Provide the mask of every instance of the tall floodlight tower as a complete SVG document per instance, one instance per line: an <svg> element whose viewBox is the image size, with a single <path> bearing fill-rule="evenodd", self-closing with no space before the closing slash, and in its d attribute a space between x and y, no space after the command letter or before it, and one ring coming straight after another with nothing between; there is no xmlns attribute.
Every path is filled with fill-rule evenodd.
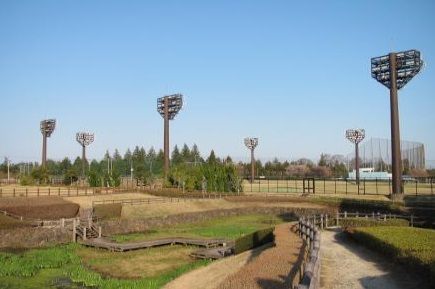
<svg viewBox="0 0 435 289"><path fill-rule="evenodd" d="M360 182L360 178L359 167L360 167L359 162L359 144L365 137L365 130L363 129L350 129L346 130L346 138L350 141L355 144L355 167L356 179L356 183L358 186Z"/></svg>
<svg viewBox="0 0 435 289"><path fill-rule="evenodd" d="M45 166L47 161L47 138L50 137L54 130L56 125L56 120L54 119L48 119L46 120L42 120L40 123L40 128L43 138L42 157L42 163L41 161L42 166Z"/></svg>
<svg viewBox="0 0 435 289"><path fill-rule="evenodd" d="M90 145L94 140L94 134L85 132L79 132L77 133L76 134L76 140L82 147L82 175L86 174L85 173L86 161L86 147Z"/></svg>
<svg viewBox="0 0 435 289"><path fill-rule="evenodd" d="M392 199L400 199L403 193L402 180L402 167L401 160L400 137L398 98L398 90L405 86L415 75L417 75L423 66L423 61L421 58L420 52L416 50L409 50L396 53L396 51L383 56L377 57L371 59L371 76L390 90L390 103L391 125L391 141L392 163Z"/></svg>
<svg viewBox="0 0 435 289"><path fill-rule="evenodd" d="M157 99L157 110L164 120L164 170L165 178L167 177L169 170L169 156L170 152L169 145L169 121L174 119L177 114L181 109L183 104L183 98L182 94L174 94L172 95L168 95Z"/></svg>
<svg viewBox="0 0 435 289"><path fill-rule="evenodd" d="M245 138L244 141L245 146L251 151L251 173L250 182L252 183L254 182L255 172L255 164L254 151L258 144L258 138Z"/></svg>

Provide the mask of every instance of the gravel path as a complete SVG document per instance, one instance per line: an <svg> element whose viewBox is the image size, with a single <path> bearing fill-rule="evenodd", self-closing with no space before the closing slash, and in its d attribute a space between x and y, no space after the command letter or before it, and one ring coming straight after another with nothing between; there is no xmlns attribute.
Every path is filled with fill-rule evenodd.
<svg viewBox="0 0 435 289"><path fill-rule="evenodd" d="M287 277L294 274L293 265L298 259L302 242L296 234L290 231L291 224L286 224L278 225L275 230L275 246L268 245L233 256L216 261L205 267L195 270L183 275L166 285L164 289L229 289L272 289L291 288L292 278Z"/></svg>
<svg viewBox="0 0 435 289"><path fill-rule="evenodd" d="M292 288L295 283L294 277L297 272L294 264L299 261L299 255L302 245L302 241L297 234L291 231L292 224L288 223L276 226L274 233L275 235L275 246L263 251L260 255L255 257L238 271L224 280L217 288L222 289L285 289Z"/></svg>
<svg viewBox="0 0 435 289"><path fill-rule="evenodd" d="M409 273L389 262L377 254L361 246L349 239L345 234L338 231L323 231L321 235L322 240L321 247L322 266L321 269L321 289L409 289L416 288L421 289L425 288L420 282L417 276Z"/></svg>

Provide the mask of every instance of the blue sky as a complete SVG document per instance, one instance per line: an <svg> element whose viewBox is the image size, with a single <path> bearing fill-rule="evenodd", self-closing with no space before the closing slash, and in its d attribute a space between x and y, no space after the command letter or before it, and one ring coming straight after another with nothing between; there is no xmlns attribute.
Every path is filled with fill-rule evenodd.
<svg viewBox="0 0 435 289"><path fill-rule="evenodd" d="M74 139L76 132L83 130L95 132L95 142L88 150L89 157L100 158L107 149L113 151L117 147L121 152L136 145L161 148L163 122L156 110L156 98L168 93L184 93L185 107L171 124L171 146L196 143L204 154L213 148L221 156L228 154L237 159L248 159L249 154L243 143L244 136L256 136L260 138L257 156L263 159L275 157L293 159L304 157L316 159L322 152L344 154L353 150L343 135L347 128L361 127L366 129L367 137L389 137L389 91L370 77L370 58L401 50L420 49L427 64L424 70L399 92L399 97L402 139L425 142L427 159L435 160L434 108L435 74L434 1L119 1L0 1L0 128L1 132L0 157L9 156L13 161L40 160L41 140L39 121L45 118L56 118L59 125L49 141L49 158L78 157L81 149Z"/></svg>

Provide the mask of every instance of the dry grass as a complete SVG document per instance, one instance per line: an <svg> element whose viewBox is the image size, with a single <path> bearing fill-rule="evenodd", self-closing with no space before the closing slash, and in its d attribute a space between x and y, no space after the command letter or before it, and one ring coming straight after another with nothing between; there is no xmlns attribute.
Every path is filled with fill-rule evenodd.
<svg viewBox="0 0 435 289"><path fill-rule="evenodd" d="M134 279L148 277L155 277L189 263L195 262L189 255L196 247L176 246L168 246L152 248L144 250L125 252L111 252L88 248L83 248L78 250L78 254L82 259L85 265L105 276L122 279Z"/></svg>
<svg viewBox="0 0 435 289"><path fill-rule="evenodd" d="M79 205L83 208L92 208L92 202L95 201L109 200L130 199L136 199L151 198L155 198L157 197L151 195L140 193L123 193L121 194L97 195L87 196L80 196L64 197L62 198L66 200L75 203Z"/></svg>
<svg viewBox="0 0 435 289"><path fill-rule="evenodd" d="M326 208L323 205L306 202L295 202L291 200L283 201L284 200L274 201L268 199L251 201L248 196L245 201L241 201L235 202L224 199L209 199L194 201L189 201L177 203L167 203L149 204L134 206L124 205L122 211L122 218L127 219L137 219L153 217L162 217L176 214L202 212L220 209L228 209L262 207L303 208Z"/></svg>
<svg viewBox="0 0 435 289"><path fill-rule="evenodd" d="M242 184L244 193L258 192L267 193L265 192L276 193L302 193L303 187L303 180L265 180L257 180L252 184L246 180ZM358 186L354 183L341 180L333 181L335 180L316 180L315 184L316 194L336 194L345 195L346 193L353 195L358 195ZM365 190L367 194L372 194L387 195L391 193L391 188L388 182L384 182L366 181ZM419 183L417 189L419 194L431 194L435 189L429 184L425 183ZM409 194L411 195L415 194L416 186L414 182L406 182L404 186L405 194ZM362 182L360 186L360 193L362 193L364 187Z"/></svg>

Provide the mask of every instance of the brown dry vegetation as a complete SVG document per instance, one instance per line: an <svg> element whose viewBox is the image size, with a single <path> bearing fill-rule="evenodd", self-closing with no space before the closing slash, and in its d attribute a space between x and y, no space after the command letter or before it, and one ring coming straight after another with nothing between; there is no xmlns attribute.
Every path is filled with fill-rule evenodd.
<svg viewBox="0 0 435 289"><path fill-rule="evenodd" d="M264 289L284 289L291 288L299 282L297 266L302 262L303 254L300 254L304 251L303 242L296 233L290 230L291 224L283 224L277 226L275 230L275 246L264 251L258 256L253 256L251 261L237 272L224 280L217 288L220 289L237 289L241 288Z"/></svg>
<svg viewBox="0 0 435 289"><path fill-rule="evenodd" d="M123 193L121 194L98 195L81 196L65 197L62 198L65 200L75 203L79 205L83 208L92 208L94 200L95 201L113 200L128 199L138 199L151 198L156 197L151 195L140 193Z"/></svg>
<svg viewBox="0 0 435 289"><path fill-rule="evenodd" d="M122 211L122 218L127 219L137 219L153 217L162 217L175 214L186 213L202 212L221 209L234 209L241 208L264 207L302 208L314 208L321 209L326 207L321 204L310 203L301 198L297 202L291 199L277 197L270 200L268 198L242 197L233 197L226 199L204 199L192 201L168 203L148 204L134 206L124 205Z"/></svg>
<svg viewBox="0 0 435 289"><path fill-rule="evenodd" d="M109 276L114 278L127 279L133 279L147 277L154 277L174 269L183 265L196 261L188 255L195 250L195 247L176 245L178 246L167 246L135 251L125 252L111 252L99 250L91 250L87 248L83 248L78 251L78 254L82 259L85 264L93 270L98 272L105 276Z"/></svg>
<svg viewBox="0 0 435 289"><path fill-rule="evenodd" d="M57 228L53 229L43 228L36 228L33 227L29 228L16 228L8 230L0 230L0 248L30 248L43 247L57 244L70 242L72 239L72 233L66 229Z"/></svg>
<svg viewBox="0 0 435 289"><path fill-rule="evenodd" d="M0 199L0 209L19 216L30 219L54 219L75 217L79 210L79 205L66 201L59 197L50 197L28 198L16 197L18 198L4 198Z"/></svg>
<svg viewBox="0 0 435 289"><path fill-rule="evenodd" d="M25 221L21 221L17 219L0 214L0 230L4 229L8 229L26 227L30 227L31 225L29 222Z"/></svg>

